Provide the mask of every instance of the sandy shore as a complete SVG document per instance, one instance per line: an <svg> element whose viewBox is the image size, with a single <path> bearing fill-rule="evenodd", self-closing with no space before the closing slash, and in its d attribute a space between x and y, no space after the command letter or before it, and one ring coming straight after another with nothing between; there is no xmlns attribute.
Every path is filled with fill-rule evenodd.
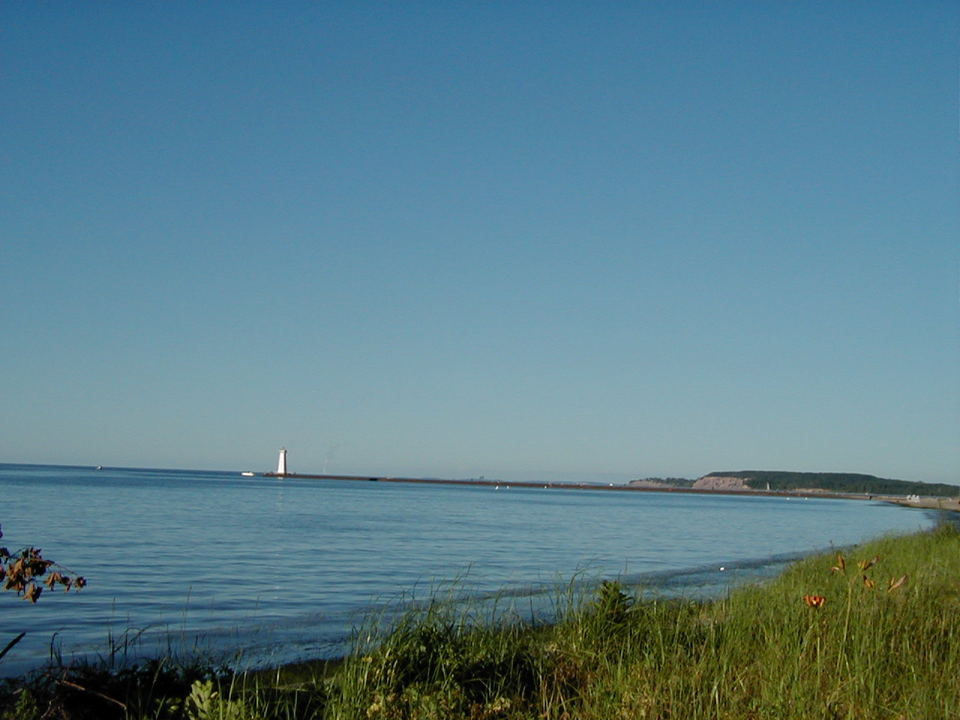
<svg viewBox="0 0 960 720"><path fill-rule="evenodd" d="M912 500L900 497L882 497L878 496L876 499L908 507L949 511L960 512L960 499L956 498L922 497Z"/></svg>

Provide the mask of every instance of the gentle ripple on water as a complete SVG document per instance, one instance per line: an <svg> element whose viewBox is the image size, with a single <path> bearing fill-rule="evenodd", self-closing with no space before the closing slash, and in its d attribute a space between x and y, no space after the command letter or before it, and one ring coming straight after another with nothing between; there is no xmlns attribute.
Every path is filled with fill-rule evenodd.
<svg viewBox="0 0 960 720"><path fill-rule="evenodd" d="M244 650L252 661L282 662L306 656L342 654L352 627L375 609L397 597L427 596L441 585L459 580L462 591L474 595L525 595L537 589L551 594L574 578L616 577L687 594L722 591L730 581L766 575L783 563L770 561L833 546L849 545L888 532L909 532L931 526L931 516L888 505L840 500L552 490L285 479L245 478L229 473L0 465L0 518L9 548L38 543L49 557L86 576L90 585L79 594L45 594L35 607L11 596L0 598L0 641L27 630L28 636L0 665L0 675L20 672L47 660L52 633L67 652L107 653L107 635L150 629L163 651L169 642L188 651L198 642L220 651Z"/></svg>

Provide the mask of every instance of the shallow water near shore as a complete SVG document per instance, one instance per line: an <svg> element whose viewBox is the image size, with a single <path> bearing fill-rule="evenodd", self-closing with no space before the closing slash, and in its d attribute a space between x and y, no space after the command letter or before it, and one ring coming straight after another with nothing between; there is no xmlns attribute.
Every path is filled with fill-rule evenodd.
<svg viewBox="0 0 960 720"><path fill-rule="evenodd" d="M240 473L0 465L1 520L8 549L39 544L45 555L87 578L89 586L79 593L46 592L35 606L6 593L0 600L0 643L26 630L27 636L0 664L0 675L16 675L48 661L52 644L67 660L75 656L107 656L116 649L128 659L162 653L204 653L249 666L341 655L348 649L351 631L373 614L449 592L465 602L489 602L525 615L549 612L553 600L575 581L587 585L609 577L659 593L702 597L724 593L731 585L774 575L788 562L812 551L854 544L883 534L912 532L932 526L932 514L875 502L821 499L456 486L241 477Z"/></svg>

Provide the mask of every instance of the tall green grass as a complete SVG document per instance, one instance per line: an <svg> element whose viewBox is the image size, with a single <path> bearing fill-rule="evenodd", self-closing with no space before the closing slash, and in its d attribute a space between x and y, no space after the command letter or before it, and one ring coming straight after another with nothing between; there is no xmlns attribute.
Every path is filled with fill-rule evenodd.
<svg viewBox="0 0 960 720"><path fill-rule="evenodd" d="M934 532L880 540L844 553L813 557L795 565L774 581L741 589L713 603L637 596L615 583L605 583L589 598L580 600L573 593L558 600L559 620L553 625L530 627L507 614L486 616L439 601L411 613L382 631L369 627L358 635L355 651L341 662L237 676L220 673L184 673L151 681L148 672L124 690L104 681L94 691L124 695L98 717L207 720L334 718L341 720L513 719L602 720L649 718L693 720L727 718L881 719L960 718L960 533L943 526ZM8 687L0 717L34 720L50 708L52 683Z"/></svg>
<svg viewBox="0 0 960 720"><path fill-rule="evenodd" d="M836 556L811 558L796 565L771 584L736 591L727 599L707 604L639 603L622 654L603 664L579 701L577 718L960 718L960 685L954 681L960 671L960 539L955 530L943 528L934 533L881 540L847 554L842 563ZM803 596L824 597L821 607L808 606Z"/></svg>

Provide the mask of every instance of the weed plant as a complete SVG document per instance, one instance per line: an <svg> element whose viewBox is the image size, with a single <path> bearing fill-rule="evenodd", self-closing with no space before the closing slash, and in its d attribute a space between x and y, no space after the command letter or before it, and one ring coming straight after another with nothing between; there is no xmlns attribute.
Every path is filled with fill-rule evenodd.
<svg viewBox="0 0 960 720"><path fill-rule="evenodd" d="M676 719L960 719L960 532L945 526L931 533L883 539L848 551L808 558L768 583L737 590L721 600L706 602L636 596L617 583L603 583L589 599L581 600L572 592L557 601L558 621L552 625L530 626L507 614L485 616L438 601L408 614L382 632L371 626L358 635L353 654L334 664L316 663L265 673L234 674L153 663L126 672L58 669L5 685L0 692L0 719L36 720L49 717L184 720L334 719L339 720L514 720L539 718L561 720Z"/></svg>

